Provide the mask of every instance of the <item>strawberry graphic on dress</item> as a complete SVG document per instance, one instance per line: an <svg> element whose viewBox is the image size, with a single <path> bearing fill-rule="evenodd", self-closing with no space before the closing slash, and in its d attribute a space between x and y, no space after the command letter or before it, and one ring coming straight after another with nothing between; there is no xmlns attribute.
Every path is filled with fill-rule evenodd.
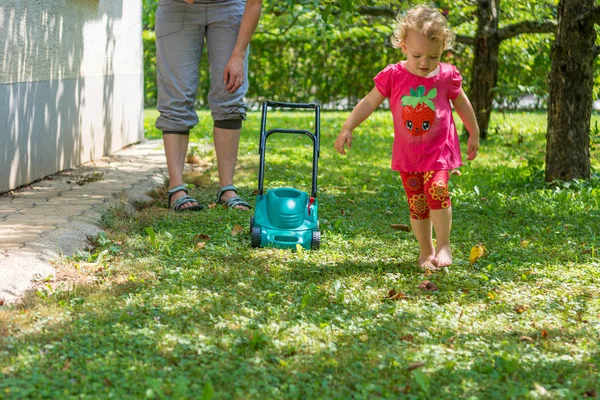
<svg viewBox="0 0 600 400"><path fill-rule="evenodd" d="M414 136L420 136L426 133L432 126L435 119L435 106L432 100L437 96L437 89L433 88L427 94L424 86L418 86L416 90L410 88L411 95L402 96L402 119L407 130Z"/></svg>

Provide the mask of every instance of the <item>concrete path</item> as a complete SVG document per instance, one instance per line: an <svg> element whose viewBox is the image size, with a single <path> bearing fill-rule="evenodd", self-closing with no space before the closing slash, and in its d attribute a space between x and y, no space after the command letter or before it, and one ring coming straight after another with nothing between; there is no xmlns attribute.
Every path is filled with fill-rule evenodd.
<svg viewBox="0 0 600 400"><path fill-rule="evenodd" d="M62 255L69 256L88 245L88 236L94 237L101 231L98 224L103 209L117 202L125 201L129 202L149 200L146 193L163 184L166 178L166 163L162 140L154 140L126 148L111 156L83 165L77 169L42 180L0 197L0 302L14 302L36 280L43 279L55 273L50 261L57 259Z"/></svg>

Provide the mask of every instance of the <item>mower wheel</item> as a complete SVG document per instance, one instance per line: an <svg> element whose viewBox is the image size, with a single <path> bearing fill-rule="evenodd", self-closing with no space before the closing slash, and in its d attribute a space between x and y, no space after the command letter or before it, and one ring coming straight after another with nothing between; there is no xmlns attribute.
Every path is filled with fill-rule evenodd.
<svg viewBox="0 0 600 400"><path fill-rule="evenodd" d="M321 238L320 231L313 231L312 235L311 248L311 249L316 250L317 250L320 248L320 244Z"/></svg>
<svg viewBox="0 0 600 400"><path fill-rule="evenodd" d="M250 235L252 235L252 231L254 227L254 217L251 217L250 220Z"/></svg>
<svg viewBox="0 0 600 400"><path fill-rule="evenodd" d="M258 227L253 227L251 231L251 246L257 248L255 247L260 247L261 239L261 229Z"/></svg>

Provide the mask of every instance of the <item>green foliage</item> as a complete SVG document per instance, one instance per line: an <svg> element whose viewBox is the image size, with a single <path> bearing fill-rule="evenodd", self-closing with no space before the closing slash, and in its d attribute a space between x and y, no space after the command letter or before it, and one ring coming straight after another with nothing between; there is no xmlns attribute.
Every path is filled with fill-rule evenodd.
<svg viewBox="0 0 600 400"><path fill-rule="evenodd" d="M155 105L157 101L156 67L156 48L155 41L156 39L154 31L144 30L142 36L144 63L144 104L148 106L151 105Z"/></svg>
<svg viewBox="0 0 600 400"><path fill-rule="evenodd" d="M317 101L329 107L351 107L373 88L372 77L388 64L399 62L403 57L400 51L392 48L390 41L394 21L388 17L375 17L358 13L358 6L388 5L401 12L417 2L362 1L348 0L343 2L305 0L296 2L265 1L263 15L251 45L250 56L250 87L247 97L251 105L266 99L290 101ZM515 108L523 95L531 94L540 100L536 106L545 107L548 87L547 76L550 66L550 51L553 35L528 34L504 41L501 49L498 85L495 89L495 99L502 109ZM503 0L500 4L501 27L527 20L555 19L557 0L537 0L533 2ZM474 36L476 26L476 3L469 0L453 1L440 0L435 3L443 10L447 10L450 25L459 35ZM155 39L151 32L144 32L145 104L152 107L156 102ZM457 66L464 78L463 85L468 92L474 49L457 42L453 50L444 55L444 60ZM210 86L207 58L205 54L201 61L197 108L207 107L207 94ZM153 29L156 1L144 0L144 26Z"/></svg>
<svg viewBox="0 0 600 400"><path fill-rule="evenodd" d="M208 207L200 213L178 214L166 210L162 196L135 215L109 209L104 234L97 238L91 251L62 264L61 269L68 278L87 271L86 280L60 290L47 281L38 295L21 305L0 307L0 398L233 398L256 399L305 398L431 398L435 399L576 398L593 397L598 389L600 288L599 236L595 227L600 226L600 159L597 151L592 151L593 180L548 184L543 181L543 169L546 116L540 113L492 113L491 129L496 133L481 146L479 158L462 168L462 176L450 179L454 218L452 238L454 265L441 273L425 274L416 264L418 248L412 233L390 229L390 223L408 223L408 208L398 175L389 169L393 127L389 112L377 112L357 130L350 153L343 158L333 151L333 143L347 113L328 112L322 114L322 140L318 191L323 239L320 251L292 251L251 248L247 231L233 235L236 225L247 227L251 213ZM310 188L311 149L308 138L282 135L268 138L265 188L284 184L304 190ZM257 178L259 113L251 112L243 131L236 182L242 196L251 201ZM191 194L205 204L212 202L219 183L211 154L207 154L206 185L191 188ZM310 127L312 114L273 112L269 124L273 127ZM207 112L201 112L200 125L192 133L192 144L205 142L211 124ZM480 242L487 250L472 266L469 262L469 250ZM418 287L425 279L435 283L439 290L428 293ZM405 296L396 302L387 298L391 288ZM157 114L149 113L149 126Z"/></svg>
<svg viewBox="0 0 600 400"><path fill-rule="evenodd" d="M496 101L501 108L516 109L523 95L533 95L539 102L533 106L538 109L546 107L548 94L548 74L551 66L550 51L554 35L527 34L502 42L499 59L500 69L498 84L495 90Z"/></svg>

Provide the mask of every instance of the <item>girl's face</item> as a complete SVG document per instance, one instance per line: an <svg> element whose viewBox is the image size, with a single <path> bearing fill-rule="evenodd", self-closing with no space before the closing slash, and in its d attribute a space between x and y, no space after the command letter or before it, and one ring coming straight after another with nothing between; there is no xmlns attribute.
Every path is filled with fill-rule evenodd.
<svg viewBox="0 0 600 400"><path fill-rule="evenodd" d="M444 44L442 40L437 40L433 41L428 39L424 34L410 30L401 45L402 51L407 55L407 59L405 66L411 73L418 76L425 77L430 73L436 69L439 64L443 50Z"/></svg>

